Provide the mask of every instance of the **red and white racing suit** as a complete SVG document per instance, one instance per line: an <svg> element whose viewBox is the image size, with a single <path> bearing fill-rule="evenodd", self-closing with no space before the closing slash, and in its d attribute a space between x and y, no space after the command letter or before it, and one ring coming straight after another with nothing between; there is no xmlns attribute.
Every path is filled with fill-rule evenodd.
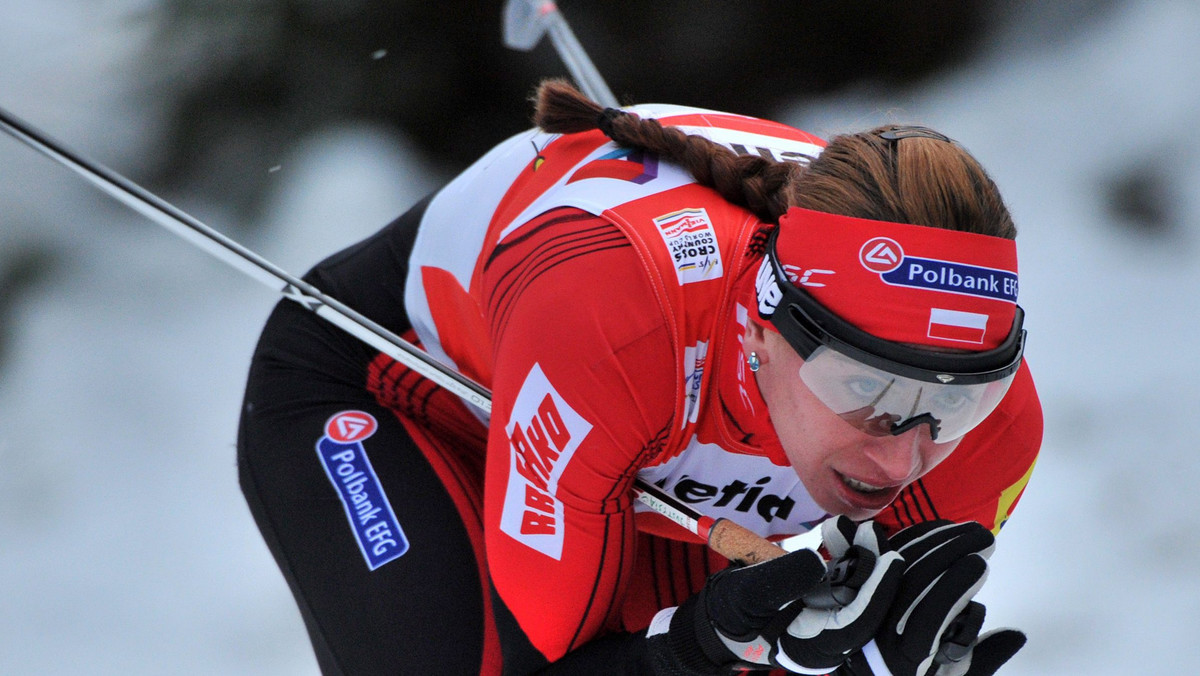
<svg viewBox="0 0 1200 676"><path fill-rule="evenodd" d="M429 387L422 421L393 406L447 485L453 484L464 518L474 518L493 591L492 608L508 656L532 649L550 663L607 632L643 629L657 610L678 603L701 587L706 575L725 565L680 527L634 503L629 486L638 475L710 516L728 518L766 537L804 532L828 516L810 497L783 455L741 349L764 224L696 182L679 167L647 153L617 147L599 132L553 136L534 130L500 144L434 196L422 218L407 273L404 306L423 349L493 390L491 418ZM1041 409L1028 368L1024 367L997 411L963 440L951 457L907 489L877 518L892 530L933 518L979 521L997 532L1011 513L1032 471L1042 435ZM741 152L801 163L821 153L822 140L784 125L741 116L673 106L641 106L630 109ZM416 386L384 356L372 365L372 387L382 404L410 397ZM462 466L486 456L483 482Z"/></svg>

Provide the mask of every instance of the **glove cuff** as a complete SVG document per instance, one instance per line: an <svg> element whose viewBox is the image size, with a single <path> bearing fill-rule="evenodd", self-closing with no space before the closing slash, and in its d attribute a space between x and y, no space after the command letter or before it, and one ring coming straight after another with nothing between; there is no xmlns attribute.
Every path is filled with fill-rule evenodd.
<svg viewBox="0 0 1200 676"><path fill-rule="evenodd" d="M668 634L671 649L682 665L699 673L709 674L724 673L736 660L726 647L711 624L704 610L704 590L682 602L673 616Z"/></svg>

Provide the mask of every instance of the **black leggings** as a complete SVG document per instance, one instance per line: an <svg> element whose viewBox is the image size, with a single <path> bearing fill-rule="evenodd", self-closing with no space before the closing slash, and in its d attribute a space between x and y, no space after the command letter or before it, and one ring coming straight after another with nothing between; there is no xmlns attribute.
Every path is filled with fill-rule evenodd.
<svg viewBox="0 0 1200 676"><path fill-rule="evenodd" d="M454 501L399 420L370 393L365 384L368 365L378 353L287 299L273 309L251 363L238 439L240 485L259 528L296 598L323 674L479 674L483 648L483 603L480 577L469 533ZM305 278L315 286L400 335L410 328L403 307L404 281L416 226L427 202L423 202L381 232L317 265ZM325 426L338 412L366 412L378 423L374 433L354 446L354 435L369 431L352 418L329 439ZM318 453L318 442L326 444L326 461ZM369 461L377 481L364 469Z"/></svg>

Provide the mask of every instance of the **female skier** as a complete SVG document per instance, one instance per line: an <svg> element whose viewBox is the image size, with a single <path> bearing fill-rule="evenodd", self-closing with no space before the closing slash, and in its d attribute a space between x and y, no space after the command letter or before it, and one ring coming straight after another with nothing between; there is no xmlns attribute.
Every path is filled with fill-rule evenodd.
<svg viewBox="0 0 1200 676"><path fill-rule="evenodd" d="M886 126L825 141L781 123L667 104L604 110L561 81L541 85L534 129L507 140L380 232L318 264L305 279L493 391L490 416L291 303L280 303L266 325L251 366L238 443L240 481L251 510L297 601L323 673L720 674L742 669L883 676L991 675L1021 647L1025 636L1012 629L980 634L984 607L971 599L983 582L993 541L1028 481L1042 438L1041 408L1023 354L1014 223L992 180L959 144L925 127ZM821 527L826 558L804 549L757 565L731 566L680 526L634 502L630 486L638 477L710 517L725 517L771 540Z"/></svg>

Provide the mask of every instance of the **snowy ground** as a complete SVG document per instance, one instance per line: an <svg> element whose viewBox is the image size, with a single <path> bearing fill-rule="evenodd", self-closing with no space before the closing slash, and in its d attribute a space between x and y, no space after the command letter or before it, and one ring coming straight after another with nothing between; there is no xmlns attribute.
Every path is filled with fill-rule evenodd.
<svg viewBox="0 0 1200 676"><path fill-rule="evenodd" d="M1028 311L1029 355L1048 414L1045 451L1016 516L1006 528L985 595L992 623L1012 624L1030 632L1031 642L1004 674L1190 673L1200 658L1193 631L1200 622L1200 467L1188 421L1200 396L1199 317L1193 297L1200 289L1200 165L1187 132L1200 127L1200 5L1185 0L1127 1L1079 35L1031 25L1001 38L978 63L919 90L882 96L865 89L776 116L824 135L895 119L925 121L957 137L985 163L1008 198L1021 229L1022 303ZM20 251L51 251L55 273L24 296L7 337L8 362L0 377L0 668L2 674L315 674L300 620L238 494L233 457L236 418L247 359L274 295L120 207L5 136L0 141L0 269ZM120 171L133 171L147 149L139 141L156 123L127 80L146 25L135 17L153 0L89 3L78 0L0 1L0 104ZM293 272L379 227L430 187L411 183L418 162L398 139L376 129L347 127L302 140L282 157L260 159L277 182L267 233L243 242ZM1118 222L1105 204L1104 182L1129 167L1162 168L1174 225L1157 235L1139 234ZM225 214L194 196L181 205L219 230L235 231Z"/></svg>

